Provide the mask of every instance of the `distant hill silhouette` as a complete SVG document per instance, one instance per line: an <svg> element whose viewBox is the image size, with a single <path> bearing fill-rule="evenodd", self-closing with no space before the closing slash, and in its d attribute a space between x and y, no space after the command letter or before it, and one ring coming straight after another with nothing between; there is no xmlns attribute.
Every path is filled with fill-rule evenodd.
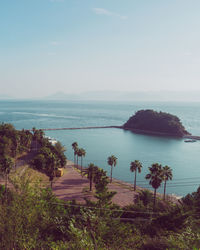
<svg viewBox="0 0 200 250"><path fill-rule="evenodd" d="M75 93L73 94L61 92L57 92L51 95L45 97L42 99L53 100L83 100L116 101L172 101L187 102L193 101L200 102L200 91L188 91L190 92L182 91L137 91L133 92L123 91L102 90L100 91L91 91L79 93Z"/></svg>

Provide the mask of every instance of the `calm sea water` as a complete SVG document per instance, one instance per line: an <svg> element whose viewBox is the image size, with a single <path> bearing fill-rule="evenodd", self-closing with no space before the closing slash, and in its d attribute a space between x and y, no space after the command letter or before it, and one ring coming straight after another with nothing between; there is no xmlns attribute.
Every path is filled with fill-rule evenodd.
<svg viewBox="0 0 200 250"><path fill-rule="evenodd" d="M84 160L84 166L92 162L110 173L110 169L106 164L107 157L113 154L118 158L118 163L113 172L113 177L128 182L133 183L133 173L130 172L130 162L136 160L140 160L143 165L142 173L137 176L138 185L145 187L149 187L147 182L144 177L148 172L148 168L151 164L156 162L170 166L173 170L173 181L168 182L167 192L179 195L183 195L196 190L200 183L200 141L193 143L186 143L181 139L176 139L164 137L141 135L119 129L91 129L89 130L49 131L45 134L60 141L67 149L66 154L68 159L73 160L73 152L71 145L74 141L78 141L79 147L83 147L86 151L86 156ZM31 129L32 127L41 128L56 128L69 127L92 126L121 125L133 114L138 110L143 109L151 109L168 112L178 116L188 131L195 135L200 135L200 103L161 103L145 102L119 103L97 102L78 102L56 101L0 101L0 122L7 122L11 123L18 129ZM163 186L158 191L162 192Z"/></svg>

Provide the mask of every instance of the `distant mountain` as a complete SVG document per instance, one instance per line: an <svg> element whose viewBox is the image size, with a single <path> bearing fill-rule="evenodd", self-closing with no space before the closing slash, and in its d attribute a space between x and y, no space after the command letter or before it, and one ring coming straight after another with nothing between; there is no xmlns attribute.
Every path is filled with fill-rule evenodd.
<svg viewBox="0 0 200 250"><path fill-rule="evenodd" d="M80 96L79 96L75 94L67 94L63 92L56 92L56 93L45 97L42 99L53 100L69 100L67 99L71 100L76 99L80 99Z"/></svg>
<svg viewBox="0 0 200 250"><path fill-rule="evenodd" d="M83 100L116 101L183 101L181 102L188 101L193 101L200 102L200 91L187 91L189 92L183 91L141 91L131 92L123 91L125 92L118 91L107 90L103 91L92 91L75 94L67 94L63 92L58 92L49 96L48 96L43 99L52 100Z"/></svg>

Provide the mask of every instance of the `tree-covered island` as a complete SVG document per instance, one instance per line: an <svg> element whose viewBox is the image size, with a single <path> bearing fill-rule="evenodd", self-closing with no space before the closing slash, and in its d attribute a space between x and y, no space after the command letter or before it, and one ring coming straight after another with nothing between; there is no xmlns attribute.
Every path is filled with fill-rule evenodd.
<svg viewBox="0 0 200 250"><path fill-rule="evenodd" d="M163 112L159 112L152 110L139 110L132 116L129 119L123 126L124 129L131 130L135 132L148 134L165 135L180 137L182 137L186 135L187 135L191 134L185 129L180 120L177 116L167 113Z"/></svg>

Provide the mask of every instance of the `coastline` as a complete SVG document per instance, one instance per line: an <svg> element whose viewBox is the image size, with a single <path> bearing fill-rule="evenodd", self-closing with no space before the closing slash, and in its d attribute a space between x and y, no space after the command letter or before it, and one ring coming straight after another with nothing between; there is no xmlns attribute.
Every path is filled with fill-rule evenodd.
<svg viewBox="0 0 200 250"><path fill-rule="evenodd" d="M169 133L158 132L156 131L143 130L139 129L127 128L121 127L125 130L127 130L133 132L137 134L151 135L160 136L166 137L181 138L185 138L187 137L183 137L188 135L186 135L182 136Z"/></svg>
<svg viewBox="0 0 200 250"><path fill-rule="evenodd" d="M150 135L158 136L169 137L180 139L191 139L200 140L200 136L188 134L186 134L182 136L172 134L168 133L159 132L146 130L137 129L129 128L125 128L122 126L121 128L125 130L127 130L137 134Z"/></svg>
<svg viewBox="0 0 200 250"><path fill-rule="evenodd" d="M124 181L114 178L113 177L113 181L116 183L126 186L128 188L132 188L133 191L133 184L132 184L128 182ZM178 195L177 195L173 193L169 194L165 194L167 195L165 196L169 198L169 200L177 201L181 199L183 197ZM151 192L153 195L153 190L152 190L148 188L144 188L137 185L137 187L136 185L137 189L135 189L140 191L143 190L147 190ZM163 196L163 194L157 192L157 195L162 198Z"/></svg>
<svg viewBox="0 0 200 250"><path fill-rule="evenodd" d="M147 190L151 192L153 195L153 190L152 190L148 188L143 188L137 185L137 187L136 191L134 191L133 184L130 183L119 179L113 178L113 182L108 184L108 187L110 191L115 191L117 192L112 201L117 204L121 206L124 206L129 205L134 203L134 199L138 196L138 192L142 191L143 190ZM78 174L76 178L77 178L77 183L79 180L83 180L83 178L89 182L87 178L86 177L82 177L79 171L81 167L80 165L76 166L73 161L69 160L67 160L66 168L70 168L72 167ZM179 196L175 194L167 194L166 196L166 200L177 204L182 197ZM157 198L158 196L161 200L163 198L163 194L159 193L157 193ZM76 184L74 182L74 188L76 188ZM82 195L84 194L80 194L80 196ZM85 169L85 167L82 168Z"/></svg>

